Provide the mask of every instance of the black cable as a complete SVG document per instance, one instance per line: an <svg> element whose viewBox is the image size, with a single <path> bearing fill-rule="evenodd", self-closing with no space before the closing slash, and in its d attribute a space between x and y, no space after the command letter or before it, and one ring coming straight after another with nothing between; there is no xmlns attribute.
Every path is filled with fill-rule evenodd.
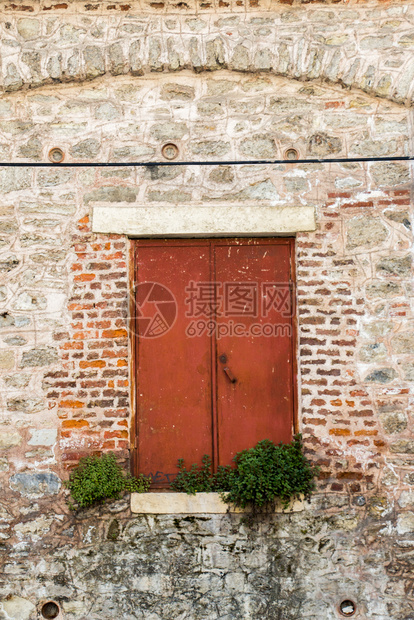
<svg viewBox="0 0 414 620"><path fill-rule="evenodd" d="M147 162L118 162L114 163L90 162L70 162L66 163L38 162L0 162L0 167L51 167L55 168L62 167L68 167L72 168L83 167L149 167L176 166L208 166L241 165L271 165L329 163L350 163L373 162L414 161L414 156L394 156L392 157L352 157L344 159L338 158L331 158L321 159L317 158L289 160L288 159L278 160L261 160L217 161L197 162L193 161L187 162L177 161Z"/></svg>

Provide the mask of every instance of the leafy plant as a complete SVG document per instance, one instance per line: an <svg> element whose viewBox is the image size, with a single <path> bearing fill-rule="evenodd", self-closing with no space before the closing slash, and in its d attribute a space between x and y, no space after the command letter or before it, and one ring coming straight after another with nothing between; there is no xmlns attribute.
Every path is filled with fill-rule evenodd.
<svg viewBox="0 0 414 620"><path fill-rule="evenodd" d="M150 485L150 478L146 478L142 474L137 477L133 477L125 473L113 453L108 453L101 456L91 456L81 458L78 465L70 474L69 480L64 483L70 491L71 495L76 504L76 508L82 509L111 498L119 498L123 492L146 492ZM75 509L74 505L69 501L69 508Z"/></svg>
<svg viewBox="0 0 414 620"><path fill-rule="evenodd" d="M304 455L301 435L297 434L291 443L277 445L267 439L259 442L255 447L238 453L233 459L236 466L234 474L231 480L231 487L228 493L222 493L222 497L225 502L243 508L250 506L253 511L262 511L274 506L276 501L280 500L285 508L289 505L290 501L303 495L308 499L315 488L314 477L318 474L319 468L311 464Z"/></svg>
<svg viewBox="0 0 414 620"><path fill-rule="evenodd" d="M188 471L184 464L184 459L178 459L178 466L179 472L174 480L170 485L172 489L190 494L196 494L196 492L230 491L230 481L233 471L230 466L219 466L217 473L212 473L212 461L210 455L204 455L202 459L202 465L193 464Z"/></svg>
<svg viewBox="0 0 414 620"><path fill-rule="evenodd" d="M243 508L250 507L253 512L262 512L273 507L278 499L286 508L292 499L304 496L308 499L315 488L314 477L318 474L319 468L311 464L304 455L301 435L297 434L290 444L276 444L266 439L260 442L253 448L237 453L233 460L235 464L235 468L219 466L217 473L212 473L212 461L208 455L204 455L201 467L194 463L188 471L182 458L178 462L179 473L170 486L175 490L193 494L200 492L219 491L224 502Z"/></svg>

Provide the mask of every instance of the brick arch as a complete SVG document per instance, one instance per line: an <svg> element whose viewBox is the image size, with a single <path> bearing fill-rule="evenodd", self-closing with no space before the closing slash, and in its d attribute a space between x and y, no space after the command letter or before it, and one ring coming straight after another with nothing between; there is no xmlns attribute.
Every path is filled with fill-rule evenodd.
<svg viewBox="0 0 414 620"><path fill-rule="evenodd" d="M414 98L414 52L405 48L403 61L399 67L388 67L386 63L393 51L402 52L397 40L383 49L372 49L376 45L373 34L365 38L369 41L359 47L340 37L327 39L299 28L295 35L284 39L278 36L278 25L273 26L272 40L262 40L252 26L249 34L247 23L243 38L233 42L225 28L215 28L216 33L190 34L161 33L157 35L128 35L103 43L86 36L83 43L58 47L50 38L48 45L35 51L20 43L22 52L3 62L0 86L4 92L12 92L24 89L40 87L47 84L89 81L105 75L142 75L160 72L174 73L187 70L197 73L208 72L224 69L247 73L269 73L304 81L323 81L351 88L404 105L411 105Z"/></svg>

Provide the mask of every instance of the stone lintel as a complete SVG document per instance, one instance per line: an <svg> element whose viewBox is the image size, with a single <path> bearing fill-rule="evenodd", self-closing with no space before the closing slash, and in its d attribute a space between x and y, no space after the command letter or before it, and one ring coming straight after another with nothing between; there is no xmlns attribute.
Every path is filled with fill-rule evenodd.
<svg viewBox="0 0 414 620"><path fill-rule="evenodd" d="M280 207L266 206L181 206L174 207L144 206L122 207L118 206L94 206L92 230L97 233L111 233L122 234L132 237L195 237L234 236L259 236L292 235L298 232L314 231L316 227L314 207L308 206L295 207L287 206Z"/></svg>
<svg viewBox="0 0 414 620"><path fill-rule="evenodd" d="M201 492L194 495L190 495L185 493L167 492L152 492L148 493L131 493L131 512L142 514L223 514L228 512L235 513L243 513L243 510L229 506L221 500L219 493L210 492L210 493ZM286 510L281 505L277 505L275 509L275 513L284 513L299 512L304 510L304 501L295 500Z"/></svg>

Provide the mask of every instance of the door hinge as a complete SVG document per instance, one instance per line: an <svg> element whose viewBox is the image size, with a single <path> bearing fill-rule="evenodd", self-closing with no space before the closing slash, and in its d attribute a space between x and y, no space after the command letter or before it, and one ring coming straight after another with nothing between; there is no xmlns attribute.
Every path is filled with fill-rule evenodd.
<svg viewBox="0 0 414 620"><path fill-rule="evenodd" d="M138 437L136 434L134 441L134 448L137 449L138 447Z"/></svg>

